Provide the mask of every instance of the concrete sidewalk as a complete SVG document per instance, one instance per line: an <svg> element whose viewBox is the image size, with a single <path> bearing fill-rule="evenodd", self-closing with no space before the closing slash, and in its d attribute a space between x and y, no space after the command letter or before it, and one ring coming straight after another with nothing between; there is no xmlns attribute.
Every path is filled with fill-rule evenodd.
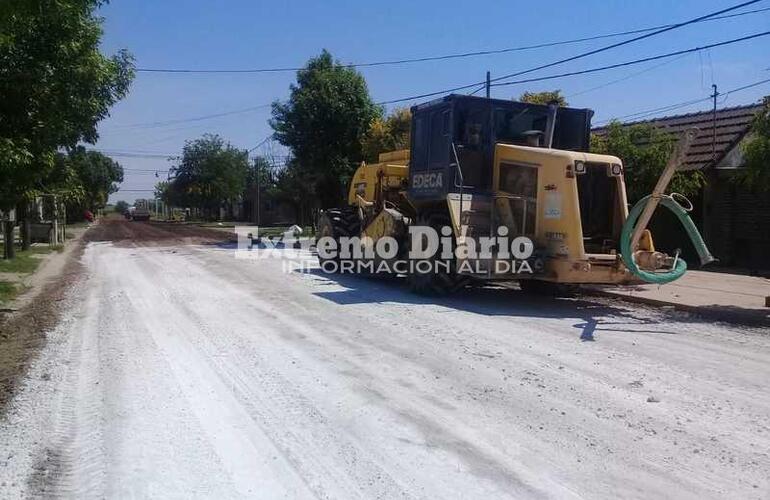
<svg viewBox="0 0 770 500"><path fill-rule="evenodd" d="M623 298L630 301L670 307L728 321L734 320L745 322L770 325L770 307L765 306L766 297L770 297L770 279L725 273L701 271L688 271L684 276L675 282L663 285L640 285L620 287L596 287L591 289L605 295Z"/></svg>

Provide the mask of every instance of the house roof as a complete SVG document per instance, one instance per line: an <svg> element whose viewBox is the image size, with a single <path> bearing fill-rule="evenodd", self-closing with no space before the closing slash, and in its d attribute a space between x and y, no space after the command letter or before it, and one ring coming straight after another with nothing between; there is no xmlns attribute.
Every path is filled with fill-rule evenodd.
<svg viewBox="0 0 770 500"><path fill-rule="evenodd" d="M700 168L717 164L741 141L748 131L755 114L763 108L762 104L751 104L726 108L718 109L714 120L713 111L705 111L679 115L660 117L642 121L623 123L623 126L646 124L663 129L668 133L678 136L691 127L697 127L700 131L686 155L685 164L693 168ZM607 126L592 129L593 134L603 135L607 131ZM714 128L716 128L716 141L714 145Z"/></svg>

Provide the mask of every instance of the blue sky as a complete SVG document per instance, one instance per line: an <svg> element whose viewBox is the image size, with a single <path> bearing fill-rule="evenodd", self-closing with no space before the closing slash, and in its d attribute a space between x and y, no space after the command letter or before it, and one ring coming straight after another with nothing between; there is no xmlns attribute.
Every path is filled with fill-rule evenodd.
<svg viewBox="0 0 770 500"><path fill-rule="evenodd" d="M406 1L396 0L380 3L342 0L281 2L177 0L114 0L100 11L105 20L103 49L108 55L123 47L135 54L137 67L215 69L299 66L325 48L345 64L511 47L679 22L736 4L738 0L704 0L627 2L573 1L530 2ZM248 149L270 134L268 107L208 120L148 127L143 124L235 111L267 104L287 97L294 73L220 75L139 73L127 98L113 108L112 115L100 125L101 137L96 147L108 151L178 154L185 141L208 133L218 133L237 146ZM770 77L770 37L691 54L664 65L658 62L583 76L494 89L493 97L512 98L526 91L561 89L573 106L595 109L594 122L708 96L713 81L724 91ZM621 40L615 38L563 46L472 58L361 69L375 101L384 101L483 80L486 69L494 76L514 72ZM712 43L770 29L770 11L734 19L700 23L541 72L536 75L594 67ZM111 196L112 201L152 195L128 190L152 189L157 179L153 173L127 170L123 190ZM171 163L161 158L114 157L127 169L158 169L162 178ZM750 103L770 93L770 83L729 96L722 106ZM680 113L709 108L708 102L674 111ZM763 1L745 9L770 8L770 1Z"/></svg>

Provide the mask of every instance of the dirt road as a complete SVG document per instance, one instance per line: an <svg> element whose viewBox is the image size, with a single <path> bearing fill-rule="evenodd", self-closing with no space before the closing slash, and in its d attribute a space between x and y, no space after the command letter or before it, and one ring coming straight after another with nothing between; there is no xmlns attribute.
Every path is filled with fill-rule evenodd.
<svg viewBox="0 0 770 500"><path fill-rule="evenodd" d="M612 302L531 298L516 290L483 289L436 301L412 296L401 284L284 270L288 249L255 259L235 259L233 247L215 243L216 237L162 226L117 222L102 231L90 242L83 255L83 276L69 292L62 321L52 332L0 424L0 484L3 497L32 496L166 498L770 498L770 333ZM300 253L291 265L312 261L310 254Z"/></svg>

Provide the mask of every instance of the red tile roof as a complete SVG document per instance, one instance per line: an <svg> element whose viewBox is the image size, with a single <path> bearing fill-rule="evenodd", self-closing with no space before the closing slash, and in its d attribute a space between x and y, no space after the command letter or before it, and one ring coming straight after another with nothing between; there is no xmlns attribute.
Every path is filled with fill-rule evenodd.
<svg viewBox="0 0 770 500"><path fill-rule="evenodd" d="M642 121L623 123L623 127L641 124L649 124L677 136L693 126L698 127L700 131L687 154L685 164L695 168L701 168L716 164L735 147L746 134L755 114L763 108L762 104L747 105L718 109L716 113L716 122L712 111L706 111L651 119ZM595 134L602 135L606 133L607 127L603 126L591 130ZM714 123L716 123L716 143L713 143L713 137Z"/></svg>

